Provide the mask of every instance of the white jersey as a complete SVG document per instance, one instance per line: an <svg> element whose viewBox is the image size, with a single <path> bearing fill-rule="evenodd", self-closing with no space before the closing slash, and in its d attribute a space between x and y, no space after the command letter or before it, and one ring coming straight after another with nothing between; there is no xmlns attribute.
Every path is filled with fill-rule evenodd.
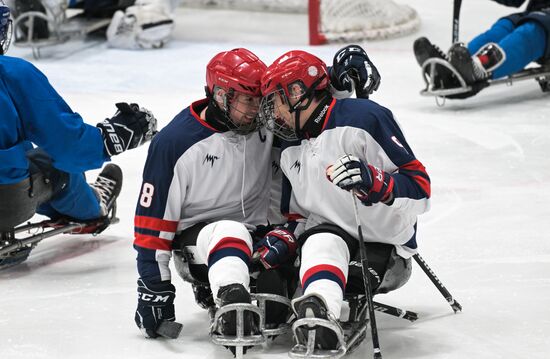
<svg viewBox="0 0 550 359"><path fill-rule="evenodd" d="M292 219L297 215L306 218L306 230L321 223L328 223L336 225L357 238L358 234L352 194L339 188L326 178L325 170L343 155L350 154L389 173L394 178L395 184L393 193L395 200L390 206L380 203L369 206L358 203L360 221L365 241L395 244L401 256L408 257L416 252L415 238L417 215L429 210L429 199L430 191L429 178L423 166L414 156L390 111L369 100L347 99L343 100L333 100L328 109L322 132L316 137L283 147L280 161L283 172L292 187L291 196L283 199L283 207Z"/></svg>
<svg viewBox="0 0 550 359"><path fill-rule="evenodd" d="M142 188L136 211L135 224L135 246L138 251L138 269L142 278L170 279L168 263L175 233L201 222L211 223L222 220L232 220L244 224L250 229L267 222L270 201L271 161L273 136L264 129L245 136L229 132L219 132L212 128L197 115L206 105L206 100L195 103L175 117L152 141L144 170Z"/></svg>

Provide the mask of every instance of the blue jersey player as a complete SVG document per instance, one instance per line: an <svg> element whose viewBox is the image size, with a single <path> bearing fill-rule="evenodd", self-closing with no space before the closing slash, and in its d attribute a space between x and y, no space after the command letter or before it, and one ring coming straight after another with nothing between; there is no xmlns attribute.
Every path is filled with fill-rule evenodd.
<svg viewBox="0 0 550 359"><path fill-rule="evenodd" d="M79 114L73 112L40 71L27 61L17 58L4 56L12 37L12 23L10 19L10 9L0 0L0 106L1 110L0 133L0 232L8 232L33 216L35 212L54 218L65 217L86 221L107 216L121 188L122 176L120 168L113 164L108 164L93 185L87 185L83 171L100 167L112 156L140 145L150 139L156 131L156 120L151 113L134 104L120 103L116 115L99 123L96 128L85 123Z"/></svg>
<svg viewBox="0 0 550 359"><path fill-rule="evenodd" d="M447 60L455 67L468 85L483 82L489 79L501 78L518 72L525 68L530 62L536 61L542 64L550 60L550 48L547 43L550 33L550 0L529 0L525 11L509 15L499 19L490 28L473 39L467 44L455 43L445 55L438 47L432 44L424 37L417 39L414 45L414 51L418 62L421 66L426 59L435 57ZM526 0L493 0L504 5L518 7L524 4ZM443 88L454 87L453 79L443 73L442 75Z"/></svg>

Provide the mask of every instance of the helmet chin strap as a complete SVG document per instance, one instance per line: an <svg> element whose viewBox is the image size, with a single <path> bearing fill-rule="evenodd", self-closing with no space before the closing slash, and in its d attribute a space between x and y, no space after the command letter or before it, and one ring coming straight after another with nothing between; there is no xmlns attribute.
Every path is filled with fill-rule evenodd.
<svg viewBox="0 0 550 359"><path fill-rule="evenodd" d="M307 109L311 104L315 93L315 89L327 75L324 74L316 80L312 84L298 100L295 104L290 106L289 113L295 113L295 124L294 131L298 139L306 138L304 136L305 134L302 130L300 124L300 117L301 111Z"/></svg>
<svg viewBox="0 0 550 359"><path fill-rule="evenodd" d="M235 128L227 119L227 112L221 109L219 105L215 99L214 100L213 94L209 91L208 87L205 87L206 95L209 101L206 111L206 122L217 130L224 132L233 130Z"/></svg>

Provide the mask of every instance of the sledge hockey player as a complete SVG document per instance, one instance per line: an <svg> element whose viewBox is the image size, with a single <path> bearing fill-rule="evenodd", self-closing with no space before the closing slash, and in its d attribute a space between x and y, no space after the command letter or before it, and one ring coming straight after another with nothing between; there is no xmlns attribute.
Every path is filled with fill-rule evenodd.
<svg viewBox="0 0 550 359"><path fill-rule="evenodd" d="M33 11L43 13L48 20L41 18L24 19L18 23L22 30L19 36L23 42L29 37L38 45L41 41L50 40L54 43L63 42L74 34L86 34L100 30L106 31L106 36L110 47L129 49L143 49L160 48L169 41L174 28L174 22L171 15L176 5L176 0L54 0L13 0L16 18L20 16L26 17ZM67 9L79 9L83 12L75 17L67 16ZM29 21L34 21L34 32L26 37ZM65 28L66 23L77 21L74 26Z"/></svg>
<svg viewBox="0 0 550 359"><path fill-rule="evenodd" d="M226 306L237 303L250 304L250 265L257 261L264 267L256 281L256 292L290 296L293 289L283 289L292 283L293 275L283 268L292 261L295 251L295 240L293 234L283 228L270 229L269 223L270 187L276 180L276 172L272 175L272 160L278 162L272 134L260 128L257 116L261 97L260 80L266 68L265 64L250 51L241 48L216 54L206 67L206 99L195 102L181 112L156 137L151 144L144 171L140 198L136 209L134 246L137 251L138 283L138 305L135 316L136 323L146 337L155 338L161 322L175 320L174 302L176 289L171 282L169 263L173 250L177 270L186 281L192 282L197 303L205 308L217 310L222 325L217 335L232 337L236 335L235 313L219 313ZM345 93L357 88L358 92L370 93L378 86L380 79L378 72L365 61L363 49L355 47L335 62L333 90ZM274 303L275 314L268 308L265 320L267 325L276 325L287 318L286 312ZM257 333L253 314L246 312L244 335L250 337ZM235 355L236 341L229 346ZM345 75L352 72L353 78Z"/></svg>
<svg viewBox="0 0 550 359"><path fill-rule="evenodd" d="M267 128L284 141L281 154L280 165L286 180L282 205L290 218L301 218L305 223L305 230L298 238L301 263L299 273L303 295L293 300L292 305L298 320L305 319L307 324L298 326L295 333L298 343L289 353L291 357L304 357L308 352L308 332L315 329L315 357L338 357L348 351L339 321L344 295L350 292L365 293L362 275L357 271L358 253L358 226L354 212L354 195L360 202L358 215L366 243L373 294L383 293L400 288L408 279L411 271L410 258L417 250L416 235L417 216L429 210L430 180L424 166L415 157L391 111L367 99L335 99L328 90L329 77L325 63L310 53L295 50L285 53L269 66L262 78L262 95L261 116Z"/></svg>
<svg viewBox="0 0 550 359"><path fill-rule="evenodd" d="M92 185L86 183L84 171L101 167L110 157L136 147L148 141L156 130L156 120L150 112L134 104L119 103L116 115L99 123L96 127L85 124L80 115L72 111L39 70L25 60L0 55L0 106L2 110L2 124L0 128L0 231L3 239L14 240L12 235L14 228L38 213L56 219L63 217L85 222L108 216L122 186L122 173L119 167L108 163ZM8 48L12 32L9 8L0 0L0 54L4 55ZM27 257L32 247L23 247L17 256L21 262ZM9 256L1 259L5 264L11 260Z"/></svg>
<svg viewBox="0 0 550 359"><path fill-rule="evenodd" d="M436 66L435 78L436 90L443 90L457 88L456 94L446 97L453 98L465 98L473 96L486 87L490 85L490 80L502 78L518 73L534 60L543 66L550 58L550 47L548 41L550 30L550 0L529 0L525 11L509 15L496 21L489 30L477 36L466 45L462 43L454 43L446 54L424 37L417 39L414 44L414 50L417 61L421 67L428 59L440 59L451 64L465 82L463 84L448 66ZM493 0L504 5L518 7L525 3L525 0ZM465 89L466 85L472 88L467 91L460 91L461 87ZM541 87L546 91L542 82Z"/></svg>

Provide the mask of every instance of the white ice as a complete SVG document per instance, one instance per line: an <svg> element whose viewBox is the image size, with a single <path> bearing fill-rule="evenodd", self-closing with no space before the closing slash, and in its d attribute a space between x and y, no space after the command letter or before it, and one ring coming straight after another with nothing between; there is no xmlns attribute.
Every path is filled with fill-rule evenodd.
<svg viewBox="0 0 550 359"><path fill-rule="evenodd" d="M433 99L419 96L423 83L412 52L414 38L425 35L445 49L450 45L452 1L409 0L423 18L421 31L399 39L363 43L383 76L382 86L372 99L390 108L401 123L418 158L426 165L432 180L432 211L420 218L418 239L421 253L465 310L456 316L435 287L416 265L410 282L402 289L376 299L420 313L419 321L411 323L381 314L376 316L384 358L550 358L550 236L547 231L550 215L550 159L546 152L550 147L550 101L534 81L486 89L474 98L462 101L448 101L443 108L437 107ZM231 353L209 341L207 314L195 305L191 288L177 277L176 318L185 325L178 340L144 340L134 323L137 278L133 240L133 215L147 149L141 148L113 158L124 170L125 182L119 201L119 223L97 237L64 235L41 242L26 263L0 274L0 358L231 358ZM275 15L225 11L208 13L178 9L176 39L163 50L137 52L108 49L104 43L67 44L43 51L44 60L35 61L27 49L10 48L10 55L24 57L40 68L67 102L91 124L113 114L115 101L135 101L152 109L163 126L192 101L203 97L204 67L214 53L240 46L250 48L268 63L289 49L307 49L329 62L340 45L307 47L306 15ZM493 23L500 16L515 11L490 1L465 1L461 16L461 39L467 41ZM269 348L256 348L246 358L285 358L292 342L290 337L277 338ZM371 358L372 346L368 338L351 358ZM98 170L88 173L93 180Z"/></svg>

